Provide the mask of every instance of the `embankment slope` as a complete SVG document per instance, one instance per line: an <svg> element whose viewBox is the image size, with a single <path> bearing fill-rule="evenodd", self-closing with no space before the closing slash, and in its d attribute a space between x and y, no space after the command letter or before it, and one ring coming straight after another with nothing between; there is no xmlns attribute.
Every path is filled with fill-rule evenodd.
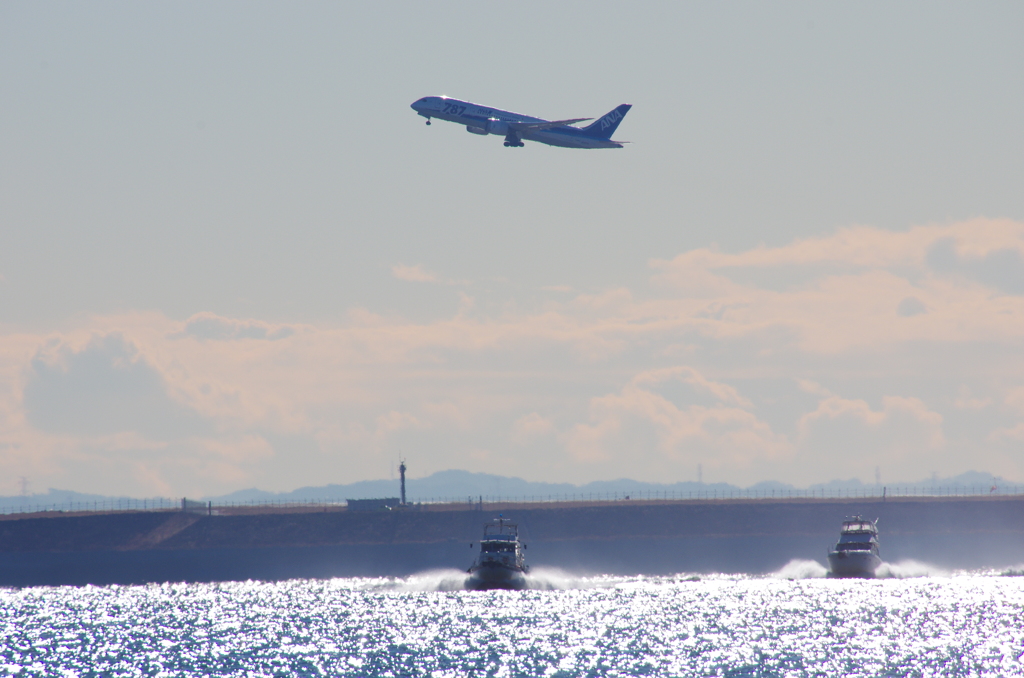
<svg viewBox="0 0 1024 678"><path fill-rule="evenodd" d="M178 512L146 512L25 518L0 521L0 585L93 584L347 576L398 576L428 569L467 567L474 553L467 546L479 537L482 523L500 514L519 522L531 564L593 573L770 572L796 557L822 561L844 517L854 515L879 520L884 559L891 562L912 558L946 568L1010 567L1024 563L1024 497L950 498L851 499L624 502L577 504L510 504L480 508L464 505L363 513L333 509L237 515L208 515Z"/></svg>

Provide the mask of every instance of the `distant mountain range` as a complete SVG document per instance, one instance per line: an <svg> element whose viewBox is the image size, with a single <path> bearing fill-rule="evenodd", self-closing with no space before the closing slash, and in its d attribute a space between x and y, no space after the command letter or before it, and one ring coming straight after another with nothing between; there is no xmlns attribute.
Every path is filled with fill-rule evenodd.
<svg viewBox="0 0 1024 678"><path fill-rule="evenodd" d="M684 496L690 493L716 493L722 495L744 492L828 491L844 491L849 492L877 490L877 485L864 483L857 479L832 481L801 488L775 481L767 481L745 488L725 483L682 482L671 484L648 483L627 479L593 482L581 485L529 481L519 478L454 470L436 472L426 478L407 478L407 500L417 502L444 499L457 500L498 499L521 500L567 497L586 498L608 498L618 495L639 497L649 495ZM272 501L281 502L381 498L399 496L399 480L362 481L345 485L331 484L323 486L304 487L288 492L275 493L253 488L224 495L200 498L215 503ZM129 498L79 493L74 491L50 489L47 493L0 497L0 510L9 510L28 505L41 506L99 503L110 505L119 501L128 502ZM1004 488L1015 484L988 473L972 471L949 478L933 478L913 483L890 483L890 487L925 490L936 488L973 488L980 493L991 487ZM134 504L142 499L130 498ZM180 497L169 500L180 502Z"/></svg>

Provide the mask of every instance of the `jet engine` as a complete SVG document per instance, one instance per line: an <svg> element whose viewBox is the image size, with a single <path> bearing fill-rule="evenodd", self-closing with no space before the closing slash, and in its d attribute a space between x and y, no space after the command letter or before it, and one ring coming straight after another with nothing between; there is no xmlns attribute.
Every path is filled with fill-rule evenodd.
<svg viewBox="0 0 1024 678"><path fill-rule="evenodd" d="M503 136L507 135L509 132L509 128L508 123L494 118L489 118L486 124L486 129L487 133Z"/></svg>
<svg viewBox="0 0 1024 678"><path fill-rule="evenodd" d="M486 135L489 133L487 129L478 127L470 126L466 127L467 132L480 135Z"/></svg>

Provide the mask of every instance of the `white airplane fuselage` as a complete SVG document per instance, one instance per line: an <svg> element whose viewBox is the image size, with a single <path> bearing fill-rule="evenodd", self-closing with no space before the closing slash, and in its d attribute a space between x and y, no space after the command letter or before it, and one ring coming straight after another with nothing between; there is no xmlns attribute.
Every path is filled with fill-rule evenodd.
<svg viewBox="0 0 1024 678"><path fill-rule="evenodd" d="M505 146L523 146L522 141L527 140L565 148L622 148L624 142L613 141L610 137L631 106L623 104L588 126L580 128L571 125L588 119L551 121L442 96L432 96L418 99L411 106L419 115L427 118L427 125L434 118L466 126L468 132L483 135L491 134L505 136Z"/></svg>

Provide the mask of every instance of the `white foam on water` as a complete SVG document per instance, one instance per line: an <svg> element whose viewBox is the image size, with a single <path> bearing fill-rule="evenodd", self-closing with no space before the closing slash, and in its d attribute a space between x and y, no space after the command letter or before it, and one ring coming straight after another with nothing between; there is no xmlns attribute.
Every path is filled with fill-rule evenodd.
<svg viewBox="0 0 1024 678"><path fill-rule="evenodd" d="M611 588L639 584L662 583L660 577L646 578L642 576L590 575L575 574L558 568L548 567L533 567L526 576L526 590L563 590ZM368 581L358 588L365 590L374 589L388 591L460 591L469 590L467 586L468 573L455 569L440 569L420 572L404 578L381 578Z"/></svg>
<svg viewBox="0 0 1024 678"><path fill-rule="evenodd" d="M464 571L456 569L439 569L421 572L402 579L396 580L393 589L400 591L461 591L466 589L466 581L468 574Z"/></svg>
<svg viewBox="0 0 1024 678"><path fill-rule="evenodd" d="M526 577L526 589L536 591L619 589L627 590L666 586L674 587L699 582L751 579L804 580L827 578L829 570L817 560L793 559L776 571L766 575L748 575L713 573L702 574L680 573L673 575L602 575L575 573L555 567L533 567ZM449 592L469 590L467 586L468 574L462 570L450 568L424 571L405 577L359 578L336 580L342 587L365 591L424 592L434 591ZM902 579L932 577L951 577L954 573L935 565L913 560L902 560L895 563L883 562L876 572L876 579ZM989 573L989 575L1024 576L1024 564Z"/></svg>
<svg viewBox="0 0 1024 678"><path fill-rule="evenodd" d="M876 571L876 578L892 578L899 579L925 577L950 577L949 571L934 565L909 559L893 563L883 562Z"/></svg>
<svg viewBox="0 0 1024 678"><path fill-rule="evenodd" d="M828 574L828 569L817 561L811 560L795 559L790 561L777 571L771 574L771 577L779 579L787 579L791 580L802 579L825 578Z"/></svg>
<svg viewBox="0 0 1024 678"><path fill-rule="evenodd" d="M533 567L526 578L528 589L537 590L562 590L588 588L595 588L610 585L604 583L609 577L600 577L575 575L562 569L549 567Z"/></svg>

